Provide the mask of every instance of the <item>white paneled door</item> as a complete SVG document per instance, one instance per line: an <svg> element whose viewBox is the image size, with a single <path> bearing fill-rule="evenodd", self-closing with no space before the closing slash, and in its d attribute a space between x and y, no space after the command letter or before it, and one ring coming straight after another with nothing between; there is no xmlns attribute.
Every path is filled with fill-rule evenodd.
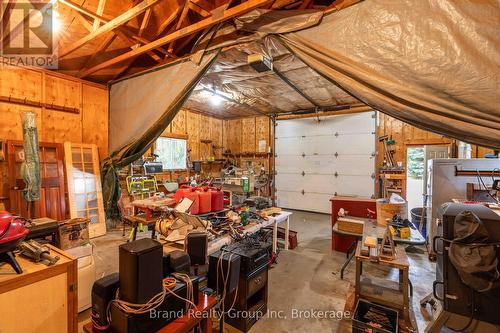
<svg viewBox="0 0 500 333"><path fill-rule="evenodd" d="M374 195L375 182L374 178L375 170L375 147L376 139L375 135L376 121L375 112L360 113L325 117L315 118L309 118L277 121L276 130L276 189L277 203L279 207L317 212L330 213L331 209L329 199L335 195L371 197Z"/></svg>

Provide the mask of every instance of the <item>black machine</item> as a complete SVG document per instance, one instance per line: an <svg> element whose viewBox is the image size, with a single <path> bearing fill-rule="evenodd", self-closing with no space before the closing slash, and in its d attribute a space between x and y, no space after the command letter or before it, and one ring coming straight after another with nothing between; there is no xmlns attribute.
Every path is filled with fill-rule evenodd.
<svg viewBox="0 0 500 333"><path fill-rule="evenodd" d="M223 274L227 274L229 269L229 276L228 281L226 285L226 293L228 294L234 291L238 285L238 281L240 272L240 268L241 258L239 255L231 255L231 253L218 251L209 256L209 260L208 279L207 286L212 289L216 291L218 290L221 291L224 289L223 280ZM217 268L220 259L222 262L222 269Z"/></svg>
<svg viewBox="0 0 500 333"><path fill-rule="evenodd" d="M483 281L485 277L498 275L500 256L500 216L488 208L482 205L469 205L449 203L442 206L438 212L441 223L437 230L437 235L433 241L433 246L438 256L438 263L436 271L436 280L434 284L434 296L442 302L445 311L458 314L498 325L500 321L499 311L500 307L500 279L491 279L491 287L486 291L477 290L470 285L478 285L470 282ZM486 241L480 242L474 241L483 251L490 250L482 259L482 254L474 258L462 256L457 258L456 246L471 246L464 241L456 243L460 236L456 232L462 230L459 225L465 225L463 221L468 218L477 220L475 230L482 231L483 238L488 237ZM470 271L476 265L484 265L489 264L489 266L480 268L481 272ZM461 269L460 261L464 261L463 266L467 266L466 270ZM489 284L486 278L485 286Z"/></svg>
<svg viewBox="0 0 500 333"><path fill-rule="evenodd" d="M108 325L107 314L107 307L110 301L116 298L116 292L119 287L119 273L113 273L95 281L92 288L92 292L91 296L92 300L92 312L91 316L94 323L102 327L106 327Z"/></svg>
<svg viewBox="0 0 500 333"><path fill-rule="evenodd" d="M191 265L205 265L207 260L208 242L208 237L207 233L203 232L189 232L186 238L186 250L190 257Z"/></svg>
<svg viewBox="0 0 500 333"><path fill-rule="evenodd" d="M110 308L112 321L111 322L111 330L114 332L141 333L156 332L170 322L183 315L185 311L186 303L182 300L170 293L167 293L161 305L153 310L143 314L132 314L124 312L117 307L115 303L112 303ZM171 290L177 295L186 299L187 293L186 284L181 281L177 281L176 287ZM199 287L198 278L191 278L193 287L194 303L197 304L198 302Z"/></svg>
<svg viewBox="0 0 500 333"><path fill-rule="evenodd" d="M247 275L256 269L261 267L269 262L271 255L272 244L269 242L265 242L259 241L252 239L245 240L227 246L224 250L238 255L241 257L240 274L243 275Z"/></svg>
<svg viewBox="0 0 500 333"><path fill-rule="evenodd" d="M184 273L189 274L191 266L190 256L186 252L179 250L175 250L163 256L163 277L167 277L169 275L173 273Z"/></svg>
<svg viewBox="0 0 500 333"><path fill-rule="evenodd" d="M119 250L120 293L120 298L125 301L133 303L144 303L163 290L162 282L163 280L162 259L163 255L163 246L158 242L149 238L142 239L120 245Z"/></svg>

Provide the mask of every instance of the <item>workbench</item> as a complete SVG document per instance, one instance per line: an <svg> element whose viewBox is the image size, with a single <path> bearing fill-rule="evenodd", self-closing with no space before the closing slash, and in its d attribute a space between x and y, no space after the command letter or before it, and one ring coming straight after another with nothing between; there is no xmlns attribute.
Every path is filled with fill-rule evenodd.
<svg viewBox="0 0 500 333"><path fill-rule="evenodd" d="M215 297L204 294L200 292L199 295L199 301L194 311L195 311L196 316L191 316L189 312L169 323L156 332L159 333L187 333L192 331L195 327L199 326L201 329L201 333L212 333L212 325L211 310L215 307L216 303ZM92 322L88 322L83 328L85 333L102 333L106 331L93 328Z"/></svg>
<svg viewBox="0 0 500 333"><path fill-rule="evenodd" d="M41 263L36 263L31 260L17 254L16 259L23 270L23 274L17 274L9 264L0 264L0 302L2 313L0 317L0 332L41 332L48 333L77 332L77 262L74 257L48 244L51 256L59 256L59 260L54 265L48 266Z"/></svg>

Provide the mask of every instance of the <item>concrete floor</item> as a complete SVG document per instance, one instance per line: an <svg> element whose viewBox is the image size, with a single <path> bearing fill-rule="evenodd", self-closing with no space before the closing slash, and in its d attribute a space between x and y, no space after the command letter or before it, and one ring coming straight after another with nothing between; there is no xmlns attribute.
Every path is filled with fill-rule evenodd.
<svg viewBox="0 0 500 333"><path fill-rule="evenodd" d="M250 332L260 333L299 332L337 332L338 319L321 319L307 318L307 314L303 312L304 318L291 318L301 310L312 312L309 310L343 311L345 303L346 294L350 283L354 281L354 262L349 265L343 280L340 279L340 268L345 259L345 254L331 251L331 219L330 215L294 211L291 220L291 229L297 231L299 245L296 249L280 253L277 265L269 271L269 284L268 307L274 313L274 317L264 317L255 324ZM410 267L410 277L414 287L413 306L416 319L419 327L419 331L423 331L429 317L426 311L422 311L419 304L420 299L432 291L432 285L435 275L435 265L429 262L425 253L419 254L409 253ZM118 270L118 245L124 241L120 231L113 231L102 237L94 239L97 277L101 277ZM365 272L392 279L397 279L397 271L386 271L365 266ZM90 311L86 311L79 315L80 326L87 321Z"/></svg>

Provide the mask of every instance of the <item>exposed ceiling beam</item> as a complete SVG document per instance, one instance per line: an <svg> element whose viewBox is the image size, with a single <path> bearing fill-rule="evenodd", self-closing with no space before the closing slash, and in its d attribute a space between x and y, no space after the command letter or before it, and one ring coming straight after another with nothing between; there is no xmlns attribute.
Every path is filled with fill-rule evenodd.
<svg viewBox="0 0 500 333"><path fill-rule="evenodd" d="M126 23L149 8L158 3L161 0L143 0L142 2L120 15L108 22L103 25L96 30L79 40L59 52L59 59L67 55L81 47L91 41L105 33L114 29ZM61 1L68 1L66 0L58 0Z"/></svg>
<svg viewBox="0 0 500 333"><path fill-rule="evenodd" d="M179 30L182 26L182 24L187 15L189 11L189 5L190 1L189 0L185 0L184 6L180 16L179 17L174 29L175 30ZM169 45L168 44L167 50L172 53L175 41L174 39Z"/></svg>
<svg viewBox="0 0 500 333"><path fill-rule="evenodd" d="M106 0L99 0L98 6L95 14L102 15L103 13L106 2ZM93 27L93 31L97 30L99 28L100 24L100 19L96 18L94 20Z"/></svg>
<svg viewBox="0 0 500 333"><path fill-rule="evenodd" d="M301 10L307 9L312 2L314 1L312 0L303 0L303 1L300 5L298 9Z"/></svg>
<svg viewBox="0 0 500 333"><path fill-rule="evenodd" d="M181 8L180 6L179 6L160 24L157 31L156 36L158 36L163 33L166 28L174 21L178 14Z"/></svg>
<svg viewBox="0 0 500 333"><path fill-rule="evenodd" d="M93 67L84 72L82 76L87 76L115 64L148 52L170 42L202 30L213 25L224 21L247 12L264 5L270 2L272 0L249 0L245 2L228 9L224 10L220 16L206 18L198 22L179 30L175 31L148 44L118 56Z"/></svg>
<svg viewBox="0 0 500 333"><path fill-rule="evenodd" d="M58 2L63 4L72 9L78 12L90 17L94 19L97 19L101 21L106 22L112 19L112 18L106 16L102 16L95 13L91 11L86 8L79 5L69 0L58 0Z"/></svg>
<svg viewBox="0 0 500 333"><path fill-rule="evenodd" d="M104 51L110 46L117 36L115 33L109 33L106 37L98 46L94 51L90 57L85 61L85 63L77 74L78 77L81 77L82 72L84 72L92 62L100 53Z"/></svg>
<svg viewBox="0 0 500 333"><path fill-rule="evenodd" d="M302 91L294 84L282 73L278 70L274 68L273 67L273 72L284 82L290 87L294 90L310 103L315 107L320 108L321 106L315 102L312 98Z"/></svg>
<svg viewBox="0 0 500 333"><path fill-rule="evenodd" d="M144 31L148 25L149 22L152 14L152 10L150 9L149 9L145 11L144 16L141 22L141 25L138 32L138 36L142 36L144 32Z"/></svg>
<svg viewBox="0 0 500 333"><path fill-rule="evenodd" d="M190 9L198 14L203 17L207 17L211 15L211 13L195 3L191 1L188 1L188 3L189 9Z"/></svg>

